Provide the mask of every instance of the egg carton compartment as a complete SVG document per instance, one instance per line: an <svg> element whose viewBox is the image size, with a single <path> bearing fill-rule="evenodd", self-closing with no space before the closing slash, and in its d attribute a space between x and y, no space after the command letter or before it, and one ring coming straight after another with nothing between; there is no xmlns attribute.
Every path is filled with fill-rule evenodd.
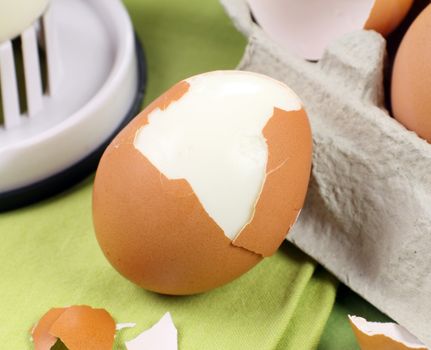
<svg viewBox="0 0 431 350"><path fill-rule="evenodd" d="M313 130L313 169L306 203L298 221L287 238L337 276L340 280L407 329L427 345L431 346L431 214L431 145L406 129L390 116L384 105L384 77L386 58L386 40L378 34L370 31L358 31L342 37L328 47L322 59L316 63L308 62L280 49L253 21L245 0L221 0L223 5L239 30L248 37L248 44L238 69L247 70L266 74L287 83L303 100Z"/></svg>

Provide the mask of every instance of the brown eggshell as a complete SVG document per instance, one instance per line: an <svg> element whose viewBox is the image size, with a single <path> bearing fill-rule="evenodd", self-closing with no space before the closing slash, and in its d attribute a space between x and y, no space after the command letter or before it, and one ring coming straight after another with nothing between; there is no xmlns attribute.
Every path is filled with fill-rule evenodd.
<svg viewBox="0 0 431 350"><path fill-rule="evenodd" d="M115 322L107 311L103 309L94 309L88 306L71 306L65 310L53 324L50 329L49 333L54 336L60 339L69 350L112 350L114 342L115 330Z"/></svg>
<svg viewBox="0 0 431 350"><path fill-rule="evenodd" d="M308 186L311 162L312 146L310 139L311 132L308 119L304 110L286 112L275 107L274 114L262 131L268 143L269 155L265 185L258 201L253 219L232 243L236 246L240 246L264 256L270 256L277 250L290 228L294 224L303 205L305 197L304 188Z"/></svg>
<svg viewBox="0 0 431 350"><path fill-rule="evenodd" d="M50 310L43 316L32 330L32 334L35 350L50 350L59 338L69 350L83 350L87 349L102 350L111 350L113 345L115 332L115 322L107 311L102 309L94 309L88 306L71 306L66 308L54 308Z"/></svg>
<svg viewBox="0 0 431 350"><path fill-rule="evenodd" d="M431 26L431 5L428 5L412 24L402 41L395 58L392 78L391 95L391 99L394 117L410 130L414 131L421 137L431 143L431 99L430 95L431 87L431 42L430 38Z"/></svg>
<svg viewBox="0 0 431 350"><path fill-rule="evenodd" d="M302 160L308 163L299 167L297 175L305 180L296 182L296 186L303 183L302 197L298 194L287 207L286 202L279 199L281 195L268 199L266 194L259 199L255 216L265 238L253 243L258 231L253 229L254 219L242 233L242 245L252 250L234 246L221 229L207 214L186 180L169 180L154 167L133 145L136 132L148 122L148 114L156 108L166 108L169 103L178 99L187 92L189 85L184 81L173 87L150 105L127 126L114 140L103 155L96 176L93 195L93 219L97 238L106 257L119 272L132 281L146 289L166 294L192 294L202 292L224 284L243 274L260 261L263 255L270 255L280 245L288 231L292 214L305 196L306 188L305 181L309 176L311 153L311 134L303 133L306 153ZM269 162L272 168L276 163L283 169L283 161L297 155L296 151L286 155L284 149L272 149L282 141L273 140L268 142L269 154L273 154L274 160ZM258 211L261 206L268 207L266 212L288 217L280 219L268 217L268 221L281 220L283 224L264 227L263 218ZM305 112L293 113L293 118L302 126L294 126L295 130L302 130ZM277 176L269 175L264 185L263 192L268 184L274 188L280 185ZM282 193L294 193L286 190L292 183L277 188ZM265 135L268 139L279 138L282 134ZM279 124L278 118L271 119L271 123ZM282 225L282 232L273 232L274 228L279 229ZM274 173L282 171L274 168ZM276 125L269 127L277 129ZM288 138L289 134L282 137Z"/></svg>
<svg viewBox="0 0 431 350"><path fill-rule="evenodd" d="M365 25L364 29L374 30L385 36L389 35L393 30L395 30L402 21L405 18L413 3L413 0L376 0L373 7L369 17Z"/></svg>
<svg viewBox="0 0 431 350"><path fill-rule="evenodd" d="M397 341L387 336L380 334L370 336L360 330L351 319L349 321L351 326L359 345L361 350L413 350L411 349L420 350L427 350L426 346L422 348L416 347L409 347L404 344Z"/></svg>
<svg viewBox="0 0 431 350"><path fill-rule="evenodd" d="M55 322L66 309L64 308L53 308L48 311L38 322L32 331L32 336L35 350L48 350L57 343L58 338L49 333L52 326Z"/></svg>

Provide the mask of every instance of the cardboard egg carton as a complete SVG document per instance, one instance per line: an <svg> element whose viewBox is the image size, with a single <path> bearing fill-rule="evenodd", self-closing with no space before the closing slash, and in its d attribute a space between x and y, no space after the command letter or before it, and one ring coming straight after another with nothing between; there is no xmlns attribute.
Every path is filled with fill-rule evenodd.
<svg viewBox="0 0 431 350"><path fill-rule="evenodd" d="M359 31L345 36L330 45L319 63L307 62L281 49L253 22L245 0L221 0L224 6L239 30L250 39L238 69L259 72L283 81L297 93L303 101L312 126L314 147L312 176L305 206L288 239L324 266L352 289L410 331L431 348L431 146L390 117L384 106L383 72L386 53L386 41L376 32Z"/></svg>

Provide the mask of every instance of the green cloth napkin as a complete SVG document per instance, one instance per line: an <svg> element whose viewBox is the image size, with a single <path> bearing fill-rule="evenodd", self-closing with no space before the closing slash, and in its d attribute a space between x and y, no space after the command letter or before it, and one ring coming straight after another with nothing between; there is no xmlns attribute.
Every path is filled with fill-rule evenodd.
<svg viewBox="0 0 431 350"><path fill-rule="evenodd" d="M287 243L272 257L266 259L255 268L234 282L205 294L187 297L168 297L145 291L124 279L107 263L96 242L91 221L91 200L92 178L67 193L33 207L0 215L1 246L0 285L0 349L31 349L31 344L28 331L43 313L53 306L65 306L75 304L85 304L108 309L117 322L137 322L136 328L121 331L117 339L117 349L124 349L124 341L129 340L158 321L165 312L170 311L179 332L180 349L315 349L333 304L335 295L335 281L302 253Z"/></svg>
<svg viewBox="0 0 431 350"><path fill-rule="evenodd" d="M129 340L158 321L166 311L170 311L179 333L180 350L205 349L315 349L332 308L336 291L336 281L312 261L286 242L274 256L266 259L248 273L230 284L205 294L188 297L167 297L145 291L129 282L112 269L100 251L93 232L91 216L92 177L67 192L37 205L0 215L0 349L32 349L29 333L31 327L50 307L84 304L108 309L117 322L137 322L136 328L121 331L116 339L116 349L124 349L124 341ZM203 71L234 68L242 54L246 42L233 27L216 0L206 1L191 0L171 1L149 0L126 0L126 4L131 14L137 31L147 51L149 70L149 82L146 104L178 80Z"/></svg>

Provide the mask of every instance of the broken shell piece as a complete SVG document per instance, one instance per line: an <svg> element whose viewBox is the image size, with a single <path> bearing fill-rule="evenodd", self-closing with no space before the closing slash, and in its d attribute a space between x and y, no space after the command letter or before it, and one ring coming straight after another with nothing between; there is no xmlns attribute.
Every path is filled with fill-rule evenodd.
<svg viewBox="0 0 431 350"><path fill-rule="evenodd" d="M349 316L350 323L360 346L361 350L406 350L410 349L423 350L427 350L426 346L422 343L414 336L405 329L399 325L394 323L389 323L369 322L363 318L355 316Z"/></svg>
<svg viewBox="0 0 431 350"><path fill-rule="evenodd" d="M166 294L192 294L209 290L229 282L246 272L263 258L273 254L283 241L303 205L310 175L312 146L311 132L307 116L298 96L283 83L263 75L241 71L215 71L188 78L174 86L144 110L115 138L102 157L96 175L93 196L93 218L97 239L106 257L117 270L132 281L147 289Z"/></svg>
<svg viewBox="0 0 431 350"><path fill-rule="evenodd" d="M134 323L128 322L130 323L120 323L116 324L116 331L118 331L129 328L134 328L136 325L136 323Z"/></svg>
<svg viewBox="0 0 431 350"><path fill-rule="evenodd" d="M63 312L64 312L65 308L53 308L46 313L38 322L35 326L32 331L32 337L35 348L35 350L41 350L50 349L57 342L57 338L49 333L51 327Z"/></svg>
<svg viewBox="0 0 431 350"><path fill-rule="evenodd" d="M88 306L73 306L65 308L51 309L42 317L32 331L32 335L35 347L35 350L49 350L59 338L69 350L95 349L102 350L111 350L114 342L115 328L115 322L107 311L103 309L94 309Z"/></svg>
<svg viewBox="0 0 431 350"><path fill-rule="evenodd" d="M387 35L397 27L406 15L414 0L328 0L324 1L304 0L247 0L252 12L258 23L269 36L282 47L306 59L313 60L319 60L329 43L347 33L363 29L370 29L378 31L383 35Z"/></svg>
<svg viewBox="0 0 431 350"><path fill-rule="evenodd" d="M166 350L178 350L177 330L174 324L171 316L169 312L168 312L151 328L145 331L135 338L125 343L127 350L145 350L149 349Z"/></svg>

